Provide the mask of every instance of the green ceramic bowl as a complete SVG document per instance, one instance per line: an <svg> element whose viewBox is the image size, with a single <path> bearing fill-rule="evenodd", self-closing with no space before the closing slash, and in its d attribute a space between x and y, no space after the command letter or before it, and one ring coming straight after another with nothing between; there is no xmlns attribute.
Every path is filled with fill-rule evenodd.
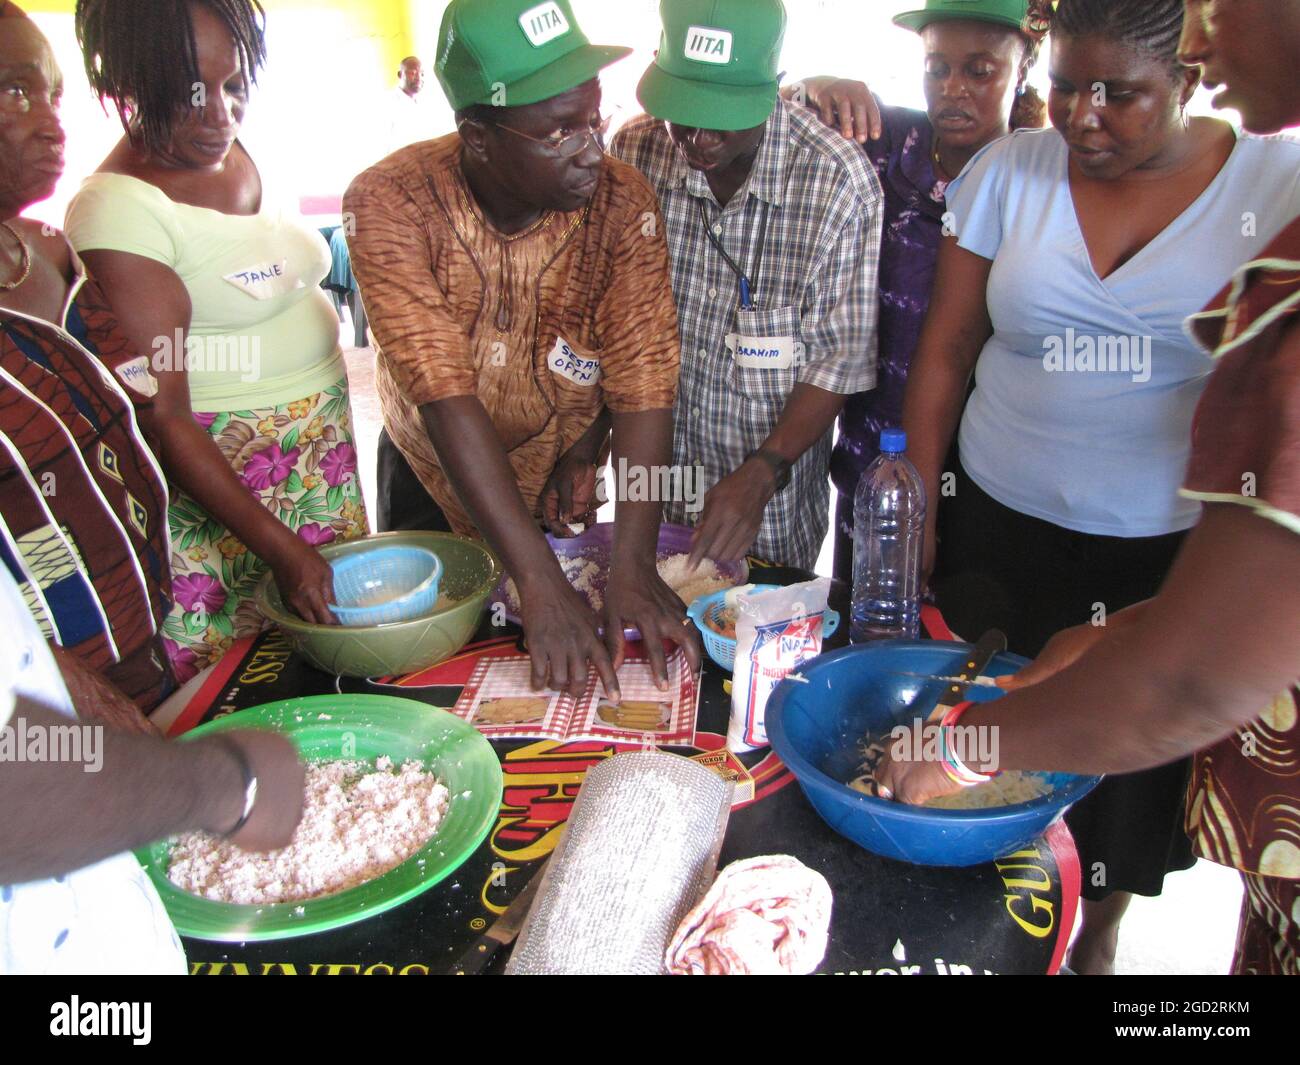
<svg viewBox="0 0 1300 1065"><path fill-rule="evenodd" d="M364 695L330 695L282 701L228 715L186 733L180 742L244 728L278 731L290 738L306 761L356 760L372 763L385 754L398 764L413 758L435 773L451 793L450 805L436 833L424 847L405 862L376 879L346 891L316 899L257 907L216 902L180 890L166 878L171 842L160 842L136 853L158 891L179 934L219 942L265 941L308 935L360 921L397 906L447 878L477 850L497 818L504 783L499 761L487 740L471 725L443 710L397 697Z"/></svg>
<svg viewBox="0 0 1300 1065"><path fill-rule="evenodd" d="M412 673L440 663L460 651L476 631L503 573L495 555L483 544L447 533L411 531L380 534L322 548L321 555L329 561L372 550L377 546L408 546L431 549L443 563L442 592L458 601L450 609L407 621L371 626L347 627L307 623L285 606L272 575L268 573L257 589L255 600L259 611L282 631L295 649L316 667L330 674L367 678Z"/></svg>

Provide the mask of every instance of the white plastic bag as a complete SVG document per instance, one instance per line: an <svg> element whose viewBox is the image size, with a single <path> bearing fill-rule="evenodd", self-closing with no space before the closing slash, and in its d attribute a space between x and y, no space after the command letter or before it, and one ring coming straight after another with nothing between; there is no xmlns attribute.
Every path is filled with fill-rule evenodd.
<svg viewBox="0 0 1300 1065"><path fill-rule="evenodd" d="M768 746L765 719L766 700L784 677L821 653L823 617L831 581L827 577L774 590L738 594L735 601L737 612L737 647L732 686L732 708L727 744L732 751L742 752Z"/></svg>

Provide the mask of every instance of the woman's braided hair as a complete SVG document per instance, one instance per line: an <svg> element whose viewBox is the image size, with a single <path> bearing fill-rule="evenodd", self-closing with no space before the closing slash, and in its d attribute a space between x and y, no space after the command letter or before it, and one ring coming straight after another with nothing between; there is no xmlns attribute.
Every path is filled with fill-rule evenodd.
<svg viewBox="0 0 1300 1065"><path fill-rule="evenodd" d="M76 0L75 27L89 82L102 102L111 100L130 138L148 151L162 151L167 145L178 114L191 105L196 85L200 82L191 7L201 3L226 25L239 51L245 84L256 83L258 69L265 63L265 13L258 0Z"/></svg>
<svg viewBox="0 0 1300 1065"><path fill-rule="evenodd" d="M1096 35L1124 43L1168 62L1173 71L1183 70L1177 55L1184 22L1184 0L1060 0L1052 24L1052 32L1062 36L1079 37Z"/></svg>

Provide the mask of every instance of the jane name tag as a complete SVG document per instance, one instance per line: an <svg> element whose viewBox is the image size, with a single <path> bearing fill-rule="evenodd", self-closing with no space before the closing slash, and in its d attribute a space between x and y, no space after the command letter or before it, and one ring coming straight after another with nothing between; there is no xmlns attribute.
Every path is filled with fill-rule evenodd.
<svg viewBox="0 0 1300 1065"><path fill-rule="evenodd" d="M575 384L585 387L595 386L599 382L601 372L599 360L584 357L578 354L561 338L557 338L556 343L547 360L547 364L551 371Z"/></svg>
<svg viewBox="0 0 1300 1065"><path fill-rule="evenodd" d="M224 280L253 298L264 300L280 296L304 286L299 278L289 275L287 258L278 262L258 264L244 268L226 276Z"/></svg>
<svg viewBox="0 0 1300 1065"><path fill-rule="evenodd" d="M774 369L789 369L795 365L795 340L791 337L752 337L733 333L726 336L726 345L736 364L743 368Z"/></svg>

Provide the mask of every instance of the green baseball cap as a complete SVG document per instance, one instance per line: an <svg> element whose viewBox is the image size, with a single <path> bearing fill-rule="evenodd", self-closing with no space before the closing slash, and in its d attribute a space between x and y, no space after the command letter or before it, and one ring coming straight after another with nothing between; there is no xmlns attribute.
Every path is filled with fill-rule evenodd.
<svg viewBox="0 0 1300 1065"><path fill-rule="evenodd" d="M447 7L440 27L435 72L454 111L474 105L521 106L554 98L596 77L599 71L630 54L631 48L592 45L581 30L568 0L453 0Z"/></svg>
<svg viewBox="0 0 1300 1065"><path fill-rule="evenodd" d="M661 0L662 38L656 58L639 83L637 97L645 111L656 118L684 126L730 131L752 128L765 122L774 110L779 86L779 63L787 16L781 0Z"/></svg>
<svg viewBox="0 0 1300 1065"><path fill-rule="evenodd" d="M893 20L896 25L918 32L936 21L962 19L988 22L1026 30L1029 16L1029 0L927 0L925 8L896 15Z"/></svg>

